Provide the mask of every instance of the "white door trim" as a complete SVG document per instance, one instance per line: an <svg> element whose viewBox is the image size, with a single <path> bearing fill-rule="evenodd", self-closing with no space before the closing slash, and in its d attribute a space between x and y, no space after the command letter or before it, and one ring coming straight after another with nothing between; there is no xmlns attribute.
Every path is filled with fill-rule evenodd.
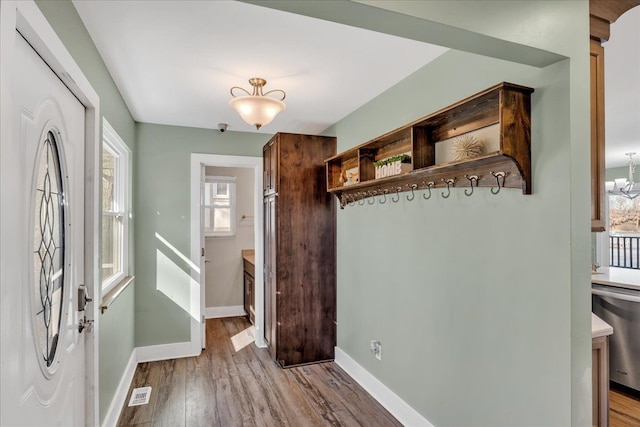
<svg viewBox="0 0 640 427"><path fill-rule="evenodd" d="M257 266L263 266L263 193L262 180L263 162L261 157L235 156L209 154L191 153L191 176L190 180L191 196L191 269L192 286L191 293L191 341L194 351L200 352L202 329L200 320L205 313L204 300L204 284L200 280L199 268L200 264L200 236L202 232L200 228L200 185L202 165L209 166L254 168L254 224L255 260ZM263 303L264 299L263 276L259 271L255 278L255 304L256 346L261 347L266 347L263 330L264 318Z"/></svg>
<svg viewBox="0 0 640 427"><path fill-rule="evenodd" d="M85 107L85 284L95 301L87 306L87 317L95 320L93 332L85 334L86 346L86 406L85 410L86 424L92 426L98 425L98 336L99 330L98 303L101 297L97 262L99 243L99 182L96 178L99 167L99 145L100 124L99 97L34 1L2 1L0 5L0 139L11 142L18 133L13 127L12 114L13 102L11 82L16 30L27 40L54 72ZM1 315L0 323L8 321Z"/></svg>

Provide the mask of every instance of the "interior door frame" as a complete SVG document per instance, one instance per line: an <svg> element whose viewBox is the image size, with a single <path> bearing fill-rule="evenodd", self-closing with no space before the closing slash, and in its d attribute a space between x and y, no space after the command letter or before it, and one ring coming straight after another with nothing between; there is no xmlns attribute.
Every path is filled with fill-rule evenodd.
<svg viewBox="0 0 640 427"><path fill-rule="evenodd" d="M191 278L191 340L192 350L200 352L202 346L203 322L199 321L204 314L205 300L204 296L205 284L201 278L200 272L201 252L201 237L204 232L201 228L200 213L200 201L201 195L200 186L204 166L231 167L252 168L254 172L254 241L256 266L264 266L263 259L263 182L263 157L235 156L211 154L191 153L191 177L190 181L191 195L191 236L190 240ZM264 291L262 269L258 267L254 283L255 294L255 344L259 347L267 347L263 337L264 321Z"/></svg>
<svg viewBox="0 0 640 427"><path fill-rule="evenodd" d="M13 141L18 132L12 124L13 104L11 83L15 53L16 30L24 37L85 108L85 204L84 211L85 255L84 264L85 272L84 283L95 301L87 306L87 317L94 320L93 332L85 334L85 424L89 426L99 425L99 411L98 340L99 328L98 303L101 299L98 264L100 215L99 214L99 182L97 178L99 169L100 145L100 118L99 97L77 64L34 1L0 1L0 138L4 141ZM11 310L1 310L0 323L8 322ZM8 302L0 300L0 305L4 306ZM2 352L10 346L2 345ZM10 279L2 275L2 281ZM0 182L0 186L11 184ZM0 215L5 216L4 207Z"/></svg>

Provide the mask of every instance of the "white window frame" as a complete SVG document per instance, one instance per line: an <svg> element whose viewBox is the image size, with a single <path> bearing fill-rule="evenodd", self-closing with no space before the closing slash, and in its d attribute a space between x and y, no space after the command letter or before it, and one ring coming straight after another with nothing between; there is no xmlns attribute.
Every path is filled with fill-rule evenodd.
<svg viewBox="0 0 640 427"><path fill-rule="evenodd" d="M102 148L106 149L116 160L116 165L114 175L116 182L114 188L115 210L111 211L107 211L101 210L101 218L106 215L110 216L121 217L122 230L121 243L120 258L121 271L111 277L107 280L102 279L102 294L104 295L110 291L128 275L129 267L128 261L129 257L129 222L131 199L130 201L131 175L130 171L131 165L131 151L126 144L103 116L103 135ZM102 271L102 255L99 267Z"/></svg>
<svg viewBox="0 0 640 427"><path fill-rule="evenodd" d="M205 237L211 237L215 238L226 237L235 237L236 233L236 211L237 207L236 194L236 177L228 176L205 176L205 183L224 183L228 184L229 196L230 218L230 231L209 231L205 229ZM204 197L203 195L202 206L202 214L204 215L206 208L216 208L216 203L208 205L204 203Z"/></svg>

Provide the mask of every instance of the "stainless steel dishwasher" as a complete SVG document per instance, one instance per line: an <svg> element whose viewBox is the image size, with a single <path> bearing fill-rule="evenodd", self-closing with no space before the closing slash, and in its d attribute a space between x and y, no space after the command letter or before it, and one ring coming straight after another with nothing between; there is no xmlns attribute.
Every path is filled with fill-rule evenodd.
<svg viewBox="0 0 640 427"><path fill-rule="evenodd" d="M605 285L592 284L592 311L613 328L613 333L610 337L610 379L615 382L640 391L640 289L630 289Z"/></svg>

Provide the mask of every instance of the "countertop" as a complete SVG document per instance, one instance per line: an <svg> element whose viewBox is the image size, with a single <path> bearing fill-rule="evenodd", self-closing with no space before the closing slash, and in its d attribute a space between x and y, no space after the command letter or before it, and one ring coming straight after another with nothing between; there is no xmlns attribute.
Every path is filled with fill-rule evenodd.
<svg viewBox="0 0 640 427"><path fill-rule="evenodd" d="M592 313L592 321L591 319L592 327L592 338L596 338L613 334L613 328L596 315Z"/></svg>
<svg viewBox="0 0 640 427"><path fill-rule="evenodd" d="M246 249L241 251L242 253L242 258L251 264L255 266L255 250L253 249Z"/></svg>
<svg viewBox="0 0 640 427"><path fill-rule="evenodd" d="M592 273L591 279L592 283L620 287L637 290L640 290L640 270L623 268L609 267L600 267L597 273Z"/></svg>

